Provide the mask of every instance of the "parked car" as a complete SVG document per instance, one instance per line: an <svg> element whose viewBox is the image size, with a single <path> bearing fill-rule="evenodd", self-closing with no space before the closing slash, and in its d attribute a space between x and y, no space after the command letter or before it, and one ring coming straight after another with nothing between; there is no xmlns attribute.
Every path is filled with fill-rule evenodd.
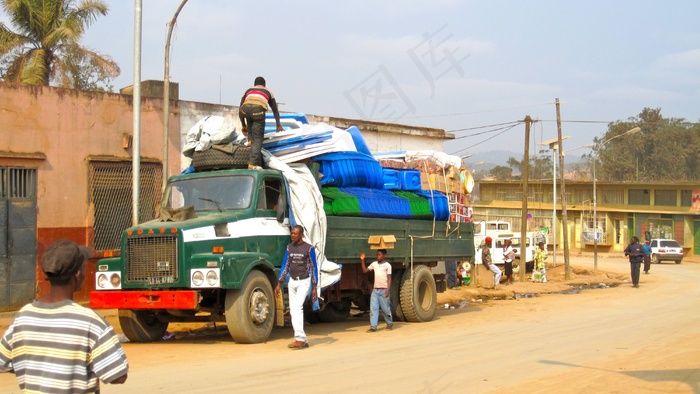
<svg viewBox="0 0 700 394"><path fill-rule="evenodd" d="M683 251L681 246L677 241L670 239L652 239L650 243L651 251L651 261L656 264L665 261L673 261L677 264L682 263Z"/></svg>

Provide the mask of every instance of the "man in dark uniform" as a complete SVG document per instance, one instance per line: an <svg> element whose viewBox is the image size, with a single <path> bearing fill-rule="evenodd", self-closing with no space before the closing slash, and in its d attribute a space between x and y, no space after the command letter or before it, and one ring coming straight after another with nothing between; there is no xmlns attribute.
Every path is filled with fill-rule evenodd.
<svg viewBox="0 0 700 394"><path fill-rule="evenodd" d="M640 265L642 262L644 254L638 238L637 236L633 236L630 243L624 251L625 256L629 257L631 268L631 276L633 287L638 288L639 286L640 269Z"/></svg>
<svg viewBox="0 0 700 394"><path fill-rule="evenodd" d="M291 243L287 246L275 291L277 295L281 290L281 284L288 278L288 292L291 318L294 331L294 340L287 347L294 349L302 349L308 347L308 343L304 328L304 318L303 307L310 289L311 291L312 302L316 302L317 270L316 252L313 246L303 241L303 227L299 225L294 225L291 231Z"/></svg>
<svg viewBox="0 0 700 394"><path fill-rule="evenodd" d="M276 101L273 94L266 87L266 82L263 77L257 76L254 81L254 86L246 90L241 99L239 110L239 116L242 126L242 132L250 141L251 150L248 165L248 169L260 169L262 164L262 157L261 152L265 126L265 112L270 108L274 114L277 131L283 131Z"/></svg>

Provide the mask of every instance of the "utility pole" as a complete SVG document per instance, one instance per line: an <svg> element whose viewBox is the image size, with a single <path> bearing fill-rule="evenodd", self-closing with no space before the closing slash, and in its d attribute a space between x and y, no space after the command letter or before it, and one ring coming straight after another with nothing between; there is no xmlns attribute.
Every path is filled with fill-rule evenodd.
<svg viewBox="0 0 700 394"><path fill-rule="evenodd" d="M134 0L134 51L133 60L134 74L133 93L132 97L133 107L133 136L132 159L132 225L136 226L139 222L140 179L140 145L141 123L141 52L142 30L142 0Z"/></svg>
<svg viewBox="0 0 700 394"><path fill-rule="evenodd" d="M520 281L524 281L526 272L527 250L527 223L528 201L528 190L529 168L529 145L530 131L532 120L528 114L524 119L525 125L524 153L523 155L521 180L522 182L522 202L521 225L520 250L520 262L519 273Z"/></svg>
<svg viewBox="0 0 700 394"><path fill-rule="evenodd" d="M568 228L567 217L567 203L565 189L565 173L564 158L562 138L561 118L560 111L560 104L559 97L555 99L558 140L559 165L560 171L561 194L562 214L562 239L564 254L565 275L565 279L569 280L571 276L571 272L569 260Z"/></svg>
<svg viewBox="0 0 700 394"><path fill-rule="evenodd" d="M168 154L169 134L169 115L170 93L169 67L170 63L170 46L172 34L178 15L188 0L182 0L172 18L168 24L164 55L164 74L163 97L163 166L163 170L162 188L165 190L169 174L168 164L169 160Z"/></svg>

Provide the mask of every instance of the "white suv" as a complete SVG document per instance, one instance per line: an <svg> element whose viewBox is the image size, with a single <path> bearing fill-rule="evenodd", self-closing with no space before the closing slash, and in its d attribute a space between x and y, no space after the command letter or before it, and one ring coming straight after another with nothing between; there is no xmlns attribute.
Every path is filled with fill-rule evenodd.
<svg viewBox="0 0 700 394"><path fill-rule="evenodd" d="M681 246L677 241L669 239L652 239L650 243L651 251L651 261L656 264L665 261L675 261L676 265L682 263L683 254L683 250Z"/></svg>

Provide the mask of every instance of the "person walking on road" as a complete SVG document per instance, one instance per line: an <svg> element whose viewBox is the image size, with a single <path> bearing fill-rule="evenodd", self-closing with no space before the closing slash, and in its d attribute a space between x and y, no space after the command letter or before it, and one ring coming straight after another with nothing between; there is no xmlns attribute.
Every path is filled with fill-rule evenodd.
<svg viewBox="0 0 700 394"><path fill-rule="evenodd" d="M639 244L639 240L637 236L633 236L630 243L624 251L624 255L628 257L630 262L631 268L631 275L632 283L633 287L638 288L639 286L640 268L644 255L642 248L643 247Z"/></svg>
<svg viewBox="0 0 700 394"><path fill-rule="evenodd" d="M393 327L393 323L391 309L390 294L392 269L390 263L386 262L385 259L387 252L385 249L378 249L376 255L377 260L366 266L365 261L365 252L360 253L360 260L363 273L370 271L374 271L374 284L370 300L370 327L368 332L376 332L379 319L379 311L381 308L386 324L386 328L390 331Z"/></svg>
<svg viewBox="0 0 700 394"><path fill-rule="evenodd" d="M251 148L248 164L248 169L262 169L262 156L261 152L265 126L265 113L269 107L272 111L275 119L277 131L283 131L276 101L274 96L271 91L266 88L266 82L263 77L259 76L254 79L254 86L246 90L241 99L239 109L239 118L242 125L242 133L249 139Z"/></svg>
<svg viewBox="0 0 700 394"><path fill-rule="evenodd" d="M534 257L534 266L532 274L532 281L536 282L547 283L546 270L546 266L547 252L544 245L544 242L539 242Z"/></svg>
<svg viewBox="0 0 700 394"><path fill-rule="evenodd" d="M85 263L90 255L87 249L67 240L60 240L50 245L41 258L41 268L50 285L48 293L37 300L24 306L18 313L0 341L0 372L14 372L21 391L28 392L99 392L99 382L110 384L120 384L126 382L128 370L127 358L111 326L91 309L83 307L73 301L73 294L83 286L85 274Z"/></svg>
<svg viewBox="0 0 700 394"><path fill-rule="evenodd" d="M304 317L303 306L311 290L312 304L317 305L317 263L315 250L313 246L303 241L303 226L296 225L292 228L290 237L292 242L288 245L283 259L277 284L275 288L275 294L278 295L281 290L281 284L288 279L287 285L291 318L294 331L294 340L287 346L292 349L301 349L309 347L308 342L304 329Z"/></svg>
<svg viewBox="0 0 700 394"><path fill-rule="evenodd" d="M500 281L502 274L501 270L494 264L492 262L492 258L490 250L490 246L492 242L492 238L487 236L485 239L484 244L482 248L482 263L484 267L493 272L494 276L494 289L496 289L500 283Z"/></svg>
<svg viewBox="0 0 700 394"><path fill-rule="evenodd" d="M644 272L645 274L649 274L649 272L651 264L651 252L650 241L647 240L642 246L642 250L644 254L643 260L644 266Z"/></svg>
<svg viewBox="0 0 700 394"><path fill-rule="evenodd" d="M503 251L504 261L504 267L506 279L506 284L512 284L513 280L513 261L515 256L515 252L512 246L512 239L506 239L504 243Z"/></svg>

